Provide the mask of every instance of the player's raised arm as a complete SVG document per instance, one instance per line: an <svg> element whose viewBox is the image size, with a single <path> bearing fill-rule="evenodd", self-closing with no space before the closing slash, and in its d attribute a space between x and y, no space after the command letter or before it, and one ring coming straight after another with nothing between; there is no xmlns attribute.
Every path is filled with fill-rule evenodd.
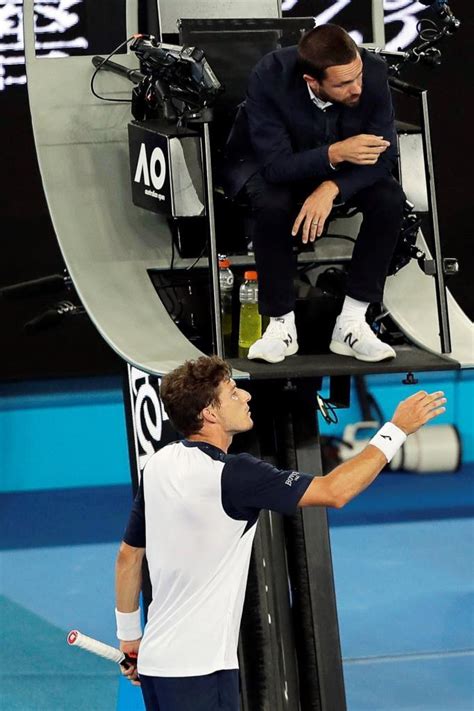
<svg viewBox="0 0 474 711"><path fill-rule="evenodd" d="M433 418L445 412L446 399L441 391L429 394L423 390L400 402L391 420L386 423L375 435L364 450L352 459L338 466L326 476L315 478L299 501L299 506L326 506L336 508L341 508L371 484L386 464L390 461L409 435L413 433Z"/></svg>

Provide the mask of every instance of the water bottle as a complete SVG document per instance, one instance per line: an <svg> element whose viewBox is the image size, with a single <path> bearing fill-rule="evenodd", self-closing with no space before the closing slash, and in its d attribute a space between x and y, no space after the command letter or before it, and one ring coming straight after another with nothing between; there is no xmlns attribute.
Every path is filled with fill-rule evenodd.
<svg viewBox="0 0 474 711"><path fill-rule="evenodd" d="M239 291L240 307L239 338L239 357L245 357L251 345L261 337L262 330L261 325L261 317L258 310L258 293L257 272L253 271L247 271L244 275L245 280L242 284Z"/></svg>
<svg viewBox="0 0 474 711"><path fill-rule="evenodd" d="M221 300L221 318L222 332L224 343L224 350L226 354L230 352L232 329L232 297L234 282L234 276L230 268L230 262L228 258L224 256L219 256L219 276Z"/></svg>

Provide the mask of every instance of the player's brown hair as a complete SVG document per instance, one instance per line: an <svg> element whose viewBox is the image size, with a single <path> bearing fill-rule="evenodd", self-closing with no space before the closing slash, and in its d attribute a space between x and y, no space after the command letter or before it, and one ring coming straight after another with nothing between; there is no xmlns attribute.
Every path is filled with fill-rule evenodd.
<svg viewBox="0 0 474 711"><path fill-rule="evenodd" d="M348 64L354 61L358 53L357 45L347 32L340 26L333 24L326 24L315 27L303 35L298 45L298 56L300 68L303 74L307 74L321 82L325 77L326 69L333 66Z"/></svg>
<svg viewBox="0 0 474 711"><path fill-rule="evenodd" d="M163 377L160 390L161 398L172 425L185 436L198 433L202 426L201 412L206 406L218 404L218 389L220 384L231 377L231 368L224 360L216 356L203 356L195 360L189 360Z"/></svg>

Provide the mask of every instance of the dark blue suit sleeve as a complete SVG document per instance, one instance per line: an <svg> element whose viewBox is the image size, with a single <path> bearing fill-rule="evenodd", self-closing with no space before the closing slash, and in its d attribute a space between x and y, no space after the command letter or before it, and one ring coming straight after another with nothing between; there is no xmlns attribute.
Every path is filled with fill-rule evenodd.
<svg viewBox="0 0 474 711"><path fill-rule="evenodd" d="M146 543L145 526L144 496L143 492L143 475L135 498L132 507L128 523L122 540L129 545L138 548L144 548Z"/></svg>
<svg viewBox="0 0 474 711"><path fill-rule="evenodd" d="M331 178L338 186L340 192L335 201L344 203L362 189L368 187L384 177L391 175L397 155L397 140L394 121L394 113L391 95L387 80L387 74L385 66L378 65L375 85L370 87L372 104L372 109L364 126L362 132L371 135L381 136L390 142L390 146L379 158L376 164L372 166L366 166L344 163Z"/></svg>
<svg viewBox="0 0 474 711"><path fill-rule="evenodd" d="M269 91L264 77L261 77L258 70L254 70L250 78L248 88L246 100L246 110L251 144L257 160L262 167L262 172L266 180L271 183L289 183L314 178L316 182L325 180L334 173L329 163L328 154L328 144L294 153L290 136L280 113L278 103Z"/></svg>
<svg viewBox="0 0 474 711"><path fill-rule="evenodd" d="M223 468L222 477L222 501L224 509L230 517L240 520L254 520L259 510L264 509L288 515L295 513L299 501L314 477L290 470L280 470L267 463L246 454L241 454L234 457L230 457Z"/></svg>

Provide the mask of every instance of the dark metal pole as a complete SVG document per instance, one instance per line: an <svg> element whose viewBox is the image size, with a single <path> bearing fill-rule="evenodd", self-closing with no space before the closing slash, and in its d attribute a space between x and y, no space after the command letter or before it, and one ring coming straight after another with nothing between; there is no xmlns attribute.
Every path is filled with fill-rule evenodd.
<svg viewBox="0 0 474 711"><path fill-rule="evenodd" d="M242 623L239 649L242 707L242 711L300 711L298 672L290 597L288 566L285 543L284 516L270 511L261 511L254 543ZM254 397L252 410L255 426L252 432L237 438L233 446L233 451L246 451L277 466L275 442L274 400L279 400L283 382L264 381L246 385Z"/></svg>
<svg viewBox="0 0 474 711"><path fill-rule="evenodd" d="M207 220L208 218L210 252L209 257L211 272L211 285L213 312L215 343L215 349L218 356L222 357L224 352L223 343L220 303L220 294L219 273L216 237L213 192L213 186L211 156L210 141L209 124L204 121L203 126L204 167L206 186Z"/></svg>
<svg viewBox="0 0 474 711"><path fill-rule="evenodd" d="M346 704L330 543L326 509L315 507L300 510L288 523L287 543L288 547L294 611L300 674L300 694L302 711L345 711ZM294 385L290 385L287 389L283 414L287 421L287 448L288 464L299 471L317 475L322 475L321 453L315 403L315 394L319 383L308 381L299 381Z"/></svg>
<svg viewBox="0 0 474 711"><path fill-rule="evenodd" d="M248 711L300 711L298 675L290 606L288 579L282 516L266 511L260 515L251 561L241 631L239 651L243 710Z"/></svg>
<svg viewBox="0 0 474 711"><path fill-rule="evenodd" d="M451 343L447 300L439 226L437 204L430 130L428 101L427 90L421 91L422 123L422 133L427 164L428 172L429 198L430 212L432 220L436 270L434 277L435 278L440 336L441 349L443 353L451 353Z"/></svg>
<svg viewBox="0 0 474 711"><path fill-rule="evenodd" d="M436 268L434 276L437 301L438 320L440 331L440 343L442 353L451 353L451 342L448 309L440 235L439 228L433 158L432 153L427 91L392 76L389 80L389 84L393 89L410 96L415 97L420 101L421 109L421 133L423 141L425 164L428 186L428 200L433 232L434 252L434 259Z"/></svg>

